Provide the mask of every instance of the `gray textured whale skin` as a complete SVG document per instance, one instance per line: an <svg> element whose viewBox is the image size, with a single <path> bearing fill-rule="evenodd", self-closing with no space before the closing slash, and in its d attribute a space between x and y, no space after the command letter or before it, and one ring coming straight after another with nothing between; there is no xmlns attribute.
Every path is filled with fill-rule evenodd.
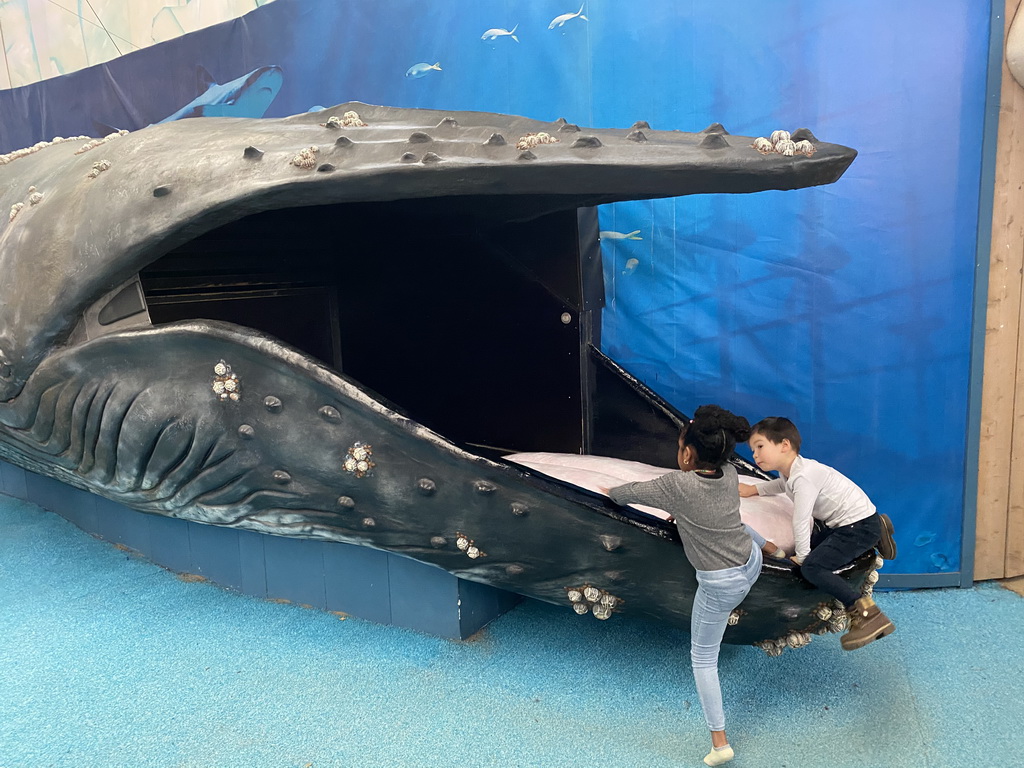
<svg viewBox="0 0 1024 768"><path fill-rule="evenodd" d="M0 457L144 511L283 535L364 544L405 554L464 577L567 606L567 588L590 584L614 598L614 610L687 625L695 581L671 525L651 522L598 496L465 451L371 397L356 383L270 338L242 327L199 321L150 328L138 317L100 328L92 321L117 288L165 253L211 229L260 211L314 205L418 199L472 215L499 200L508 221L612 201L711 192L748 192L828 184L839 178L857 154L849 148L817 142L814 157L765 156L750 147L752 138L731 136L716 128L696 134L639 129L593 130L502 115L401 109L350 104L280 120L206 119L155 125L76 154L85 141L64 141L0 166L0 211L22 203L0 230ZM824 598L784 566L770 567L744 606L749 615L726 635L729 642L753 642L820 625L809 614ZM220 360L236 375L238 401L220 397L211 389ZM524 153L513 146L520 137L541 131L561 139ZM368 126L337 129L320 124L352 109ZM860 584L875 558L871 554L848 568L850 580ZM353 467L362 447L373 466L364 472ZM313 146L312 163L302 163L300 152Z"/></svg>

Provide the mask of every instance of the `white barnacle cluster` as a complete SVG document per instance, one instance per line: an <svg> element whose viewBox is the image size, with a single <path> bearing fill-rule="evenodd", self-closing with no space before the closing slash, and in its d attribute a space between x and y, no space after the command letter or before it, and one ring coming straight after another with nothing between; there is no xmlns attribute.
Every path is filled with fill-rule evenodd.
<svg viewBox="0 0 1024 768"><path fill-rule="evenodd" d="M796 649L804 647L810 644L812 637L810 633L798 631L793 631L779 638L766 640L755 643L755 646L761 648L768 656L773 657L779 656L787 649Z"/></svg>
<svg viewBox="0 0 1024 768"><path fill-rule="evenodd" d="M804 155L811 156L817 151L814 145L808 140L793 141L789 132L784 130L777 130L772 133L770 138L760 137L756 138L751 146L763 154L780 154L784 156Z"/></svg>
<svg viewBox="0 0 1024 768"><path fill-rule="evenodd" d="M812 641L812 636L806 632L791 632L785 637L787 646L794 649L805 647Z"/></svg>
<svg viewBox="0 0 1024 768"><path fill-rule="evenodd" d="M784 139L775 144L775 151L781 155L791 157L795 155L796 143L789 139Z"/></svg>
<svg viewBox="0 0 1024 768"><path fill-rule="evenodd" d="M91 150L96 147L104 143L102 139L92 139L81 147L75 152L76 155L84 153Z"/></svg>
<svg viewBox="0 0 1024 768"><path fill-rule="evenodd" d="M343 464L344 470L355 475L358 479L365 476L376 466L372 459L372 446L361 442L356 441L348 450L348 454Z"/></svg>
<svg viewBox="0 0 1024 768"><path fill-rule="evenodd" d="M482 557L486 557L486 553L482 551L470 537L463 533L456 532L456 547L467 555L470 559L477 559Z"/></svg>
<svg viewBox="0 0 1024 768"><path fill-rule="evenodd" d="M58 136L49 141L41 141L29 147L20 149L4 154L0 154L0 165L5 165L15 160L32 154L41 150L41 149L67 141L74 141L90 138L86 136L69 137L67 138Z"/></svg>
<svg viewBox="0 0 1024 768"><path fill-rule="evenodd" d="M828 631L830 632L839 634L844 633L848 630L850 623L849 615L844 611L839 611L832 616L827 625Z"/></svg>
<svg viewBox="0 0 1024 768"><path fill-rule="evenodd" d="M741 618L746 612L741 609L736 608L732 611L729 616L727 622L729 626L736 626L739 622Z"/></svg>
<svg viewBox="0 0 1024 768"><path fill-rule="evenodd" d="M548 144L557 143L561 140L544 132L538 132L536 133L529 133L517 140L516 145L517 150L528 150L536 147L542 144Z"/></svg>
<svg viewBox="0 0 1024 768"><path fill-rule="evenodd" d="M762 649L769 657L776 657L781 655L786 646L784 639L781 644L774 639L773 639L756 642L755 646Z"/></svg>
<svg viewBox="0 0 1024 768"><path fill-rule="evenodd" d="M214 371L215 377L212 383L212 390L219 400L236 402L240 400L241 394L241 383L236 374L231 371L231 366L221 359L214 367Z"/></svg>
<svg viewBox="0 0 1024 768"><path fill-rule="evenodd" d="M835 600L833 603L830 617L826 622L826 631L834 633L844 633L849 627L849 615L841 601Z"/></svg>
<svg viewBox="0 0 1024 768"><path fill-rule="evenodd" d="M318 147L311 146L302 150L290 160L290 164L294 165L300 168L308 170L313 169L317 164L317 160L316 156L319 151Z"/></svg>
<svg viewBox="0 0 1024 768"><path fill-rule="evenodd" d="M365 127L368 125L360 117L356 111L348 111L344 113L342 121L342 127Z"/></svg>
<svg viewBox="0 0 1024 768"><path fill-rule="evenodd" d="M878 582L879 578L878 570L881 569L885 562L881 556L876 556L873 565L873 569L867 572L864 583L861 588L861 592L862 596L872 596L875 584Z"/></svg>
<svg viewBox="0 0 1024 768"><path fill-rule="evenodd" d="M323 127L331 128L338 129L336 128L366 127L367 125L360 117L356 111L346 111L341 119L336 116L332 116L324 123L319 124Z"/></svg>
<svg viewBox="0 0 1024 768"><path fill-rule="evenodd" d="M821 635L829 633L843 633L849 628L849 617L843 604L838 599L828 603L823 602L810 612L816 620L815 624L808 628L808 631Z"/></svg>
<svg viewBox="0 0 1024 768"><path fill-rule="evenodd" d="M43 195L39 192L35 186L29 186L28 193L26 201L21 201L16 203L11 206L9 217L9 221L13 222L18 215L27 205L31 206L35 206L43 200Z"/></svg>
<svg viewBox="0 0 1024 768"><path fill-rule="evenodd" d="M870 596L873 594L874 586L877 582L879 578L877 570L871 570L866 574L864 582L861 589L862 596Z"/></svg>
<svg viewBox="0 0 1024 768"><path fill-rule="evenodd" d="M121 137L128 134L129 131L122 129L122 130L111 133L100 139L92 139L89 141L75 152L76 155L89 151L110 141ZM89 137L82 136L77 138L81 139Z"/></svg>
<svg viewBox="0 0 1024 768"><path fill-rule="evenodd" d="M107 160L101 160L93 163L91 171L87 175L88 178L97 178L99 174L107 170L111 167L111 163Z"/></svg>
<svg viewBox="0 0 1024 768"><path fill-rule="evenodd" d="M594 617L600 620L606 620L611 617L612 613L623 605L625 601L611 593L589 584L585 584L581 586L565 588L567 597L574 611L581 616L591 612Z"/></svg>

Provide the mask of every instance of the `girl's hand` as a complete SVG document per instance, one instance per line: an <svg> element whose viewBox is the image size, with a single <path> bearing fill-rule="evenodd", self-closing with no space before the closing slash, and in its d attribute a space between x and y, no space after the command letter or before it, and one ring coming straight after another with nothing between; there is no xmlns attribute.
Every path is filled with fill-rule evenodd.
<svg viewBox="0 0 1024 768"><path fill-rule="evenodd" d="M739 485L739 493L740 497L750 497L759 495L758 494L756 485L741 483Z"/></svg>

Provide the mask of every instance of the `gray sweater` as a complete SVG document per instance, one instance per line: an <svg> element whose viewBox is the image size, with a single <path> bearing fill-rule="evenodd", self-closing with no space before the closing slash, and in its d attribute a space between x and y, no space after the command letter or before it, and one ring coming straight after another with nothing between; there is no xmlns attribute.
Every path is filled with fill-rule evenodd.
<svg viewBox="0 0 1024 768"><path fill-rule="evenodd" d="M688 559L696 570L714 571L746 564L751 555L752 540L741 522L737 472L731 465L725 464L721 478L710 478L691 471L674 471L650 481L629 483L612 488L609 493L611 499L619 504L639 503L664 510L674 517Z"/></svg>

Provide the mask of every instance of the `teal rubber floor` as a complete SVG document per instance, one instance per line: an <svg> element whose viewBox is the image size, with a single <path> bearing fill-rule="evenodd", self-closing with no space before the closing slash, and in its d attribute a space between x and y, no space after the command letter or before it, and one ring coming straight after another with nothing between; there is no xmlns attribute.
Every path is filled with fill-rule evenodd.
<svg viewBox="0 0 1024 768"><path fill-rule="evenodd" d="M92 538L63 519L26 502L0 496L0 768L441 768L449 766L651 768L700 765L709 744L690 676L687 632L619 616L605 622L528 599L467 642L454 642L291 605L263 601L181 578L121 549ZM724 646L720 665L735 766L787 768L1024 766L1024 599L994 584L974 588L879 594L878 602L897 624L896 633L854 653L842 652L836 635L816 637L810 646L772 659L753 647Z"/></svg>

